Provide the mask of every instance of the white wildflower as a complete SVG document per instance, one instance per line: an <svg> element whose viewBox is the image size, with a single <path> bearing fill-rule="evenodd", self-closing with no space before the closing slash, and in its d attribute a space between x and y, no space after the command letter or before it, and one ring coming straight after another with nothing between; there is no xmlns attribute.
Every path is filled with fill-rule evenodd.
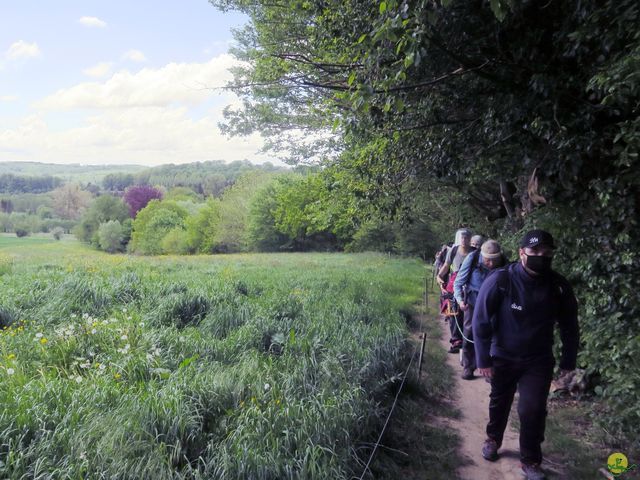
<svg viewBox="0 0 640 480"><path fill-rule="evenodd" d="M84 380L83 379L81 376L76 376L75 378L75 382L79 384L80 383Z"/></svg>
<svg viewBox="0 0 640 480"><path fill-rule="evenodd" d="M269 383L265 383L264 385L264 389L265 391L270 389L270 385Z"/></svg>
<svg viewBox="0 0 640 480"><path fill-rule="evenodd" d="M16 371L12 368L7 368L6 371L8 375L13 375L15 372Z"/></svg>

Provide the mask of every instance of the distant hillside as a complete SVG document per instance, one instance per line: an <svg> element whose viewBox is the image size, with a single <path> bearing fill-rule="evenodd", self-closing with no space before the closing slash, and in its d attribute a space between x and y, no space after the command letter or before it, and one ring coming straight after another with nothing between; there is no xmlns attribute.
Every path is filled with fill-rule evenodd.
<svg viewBox="0 0 640 480"><path fill-rule="evenodd" d="M286 167L277 167L270 163L255 165L245 160L227 163L220 161L210 161L176 165L172 164L164 165L147 169L134 175L135 183L159 185L169 188L180 186L188 187L201 194L219 196L223 190L234 183L243 173L257 171L268 173L273 172L287 171Z"/></svg>
<svg viewBox="0 0 640 480"><path fill-rule="evenodd" d="M149 167L138 165L89 165L71 164L67 165L32 162L0 162L0 174L10 174L22 176L54 176L59 178L66 182L72 181L73 182L99 184L106 175L117 173L129 173L134 174L144 170Z"/></svg>
<svg viewBox="0 0 640 480"><path fill-rule="evenodd" d="M95 188L110 191L122 191L127 187L134 184L145 184L162 186L168 189L179 186L189 187L200 194L218 196L244 173L257 171L268 173L286 171L286 167L277 167L270 163L255 165L247 161L236 161L229 163L221 161L208 161L183 164L171 164L154 167L148 167L137 165L82 165L76 164L66 165L29 162L0 162L0 194L23 193L40 193L52 190L64 183L76 182L86 186L91 183Z"/></svg>

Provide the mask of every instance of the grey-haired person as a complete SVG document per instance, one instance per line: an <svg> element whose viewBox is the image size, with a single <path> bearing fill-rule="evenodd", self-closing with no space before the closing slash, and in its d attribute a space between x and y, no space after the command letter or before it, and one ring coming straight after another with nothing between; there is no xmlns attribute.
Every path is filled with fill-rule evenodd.
<svg viewBox="0 0 640 480"><path fill-rule="evenodd" d="M454 282L454 296L464 314L463 327L462 362L463 371L462 378L468 380L474 379L474 372L476 368L475 353L472 328L472 322L474 307L478 293L482 284L490 273L496 268L504 266L507 262L500 245L497 241L490 239L482 243L480 249L467 256L459 270Z"/></svg>

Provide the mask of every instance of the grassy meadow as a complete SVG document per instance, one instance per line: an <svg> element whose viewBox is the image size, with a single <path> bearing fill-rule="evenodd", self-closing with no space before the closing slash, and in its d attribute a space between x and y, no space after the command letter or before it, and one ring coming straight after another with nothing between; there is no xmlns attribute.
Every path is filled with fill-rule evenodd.
<svg viewBox="0 0 640 480"><path fill-rule="evenodd" d="M418 261L392 258L378 254L271 254L141 258L95 252L71 239L21 238L2 236L0 240L0 316L4 326L0 338L0 478L221 479L349 478L362 470L361 461L369 453L369 443L378 431L389 389L406 363L406 317L420 297L424 266Z"/></svg>

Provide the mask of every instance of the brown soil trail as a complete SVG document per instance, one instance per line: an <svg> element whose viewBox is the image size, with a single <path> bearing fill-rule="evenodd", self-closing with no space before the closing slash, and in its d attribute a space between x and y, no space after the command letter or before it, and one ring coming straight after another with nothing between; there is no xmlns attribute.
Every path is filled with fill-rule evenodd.
<svg viewBox="0 0 640 480"><path fill-rule="evenodd" d="M481 449L486 436L485 429L488 418L488 405L490 386L483 377L477 377L472 380L465 380L461 379L460 355L448 354L447 364L455 371L455 389L456 393L455 406L461 413L459 418L451 418L444 420L447 426L457 432L461 440L458 452L460 459L460 465L457 471L457 478L464 480L523 480L520 468L518 434L512 428L508 427L504 437L503 444L499 451L500 457L496 462L490 462L483 459L481 455ZM443 333L441 341L443 348L449 349L449 334L446 322L441 322Z"/></svg>

